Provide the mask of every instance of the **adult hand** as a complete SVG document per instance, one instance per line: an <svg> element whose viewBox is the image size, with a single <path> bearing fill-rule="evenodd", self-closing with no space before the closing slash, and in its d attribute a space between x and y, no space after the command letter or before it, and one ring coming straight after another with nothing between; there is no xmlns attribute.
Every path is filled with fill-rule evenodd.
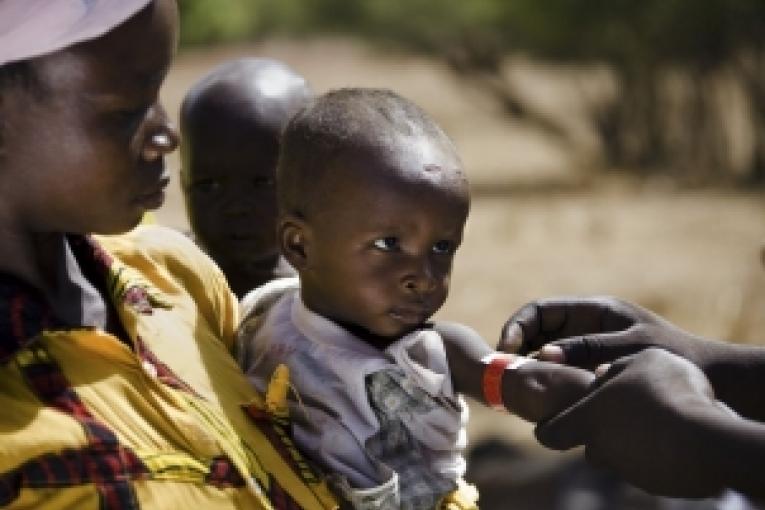
<svg viewBox="0 0 765 510"><path fill-rule="evenodd" d="M516 312L504 325L497 350L525 354L539 350L540 359L588 368L592 368L652 346L664 348L686 358L703 367L706 363L711 342L699 342L699 338L684 331L657 315L634 304L609 297L563 297L539 300L529 303Z"/></svg>
<svg viewBox="0 0 765 510"><path fill-rule="evenodd" d="M715 399L710 383L696 366L684 359L661 349L649 349L616 361L591 387L591 391L581 400L558 415L538 425L535 432L539 441L549 448L566 449L583 444L588 461L614 471L630 482L650 492L669 496L702 497L713 495L731 483L721 471L725 469L722 459L735 454L717 434L718 427L732 421L744 421ZM724 455L715 455L722 448Z"/></svg>
<svg viewBox="0 0 765 510"><path fill-rule="evenodd" d="M564 297L539 300L526 305L513 315L504 326L498 349L508 352L528 353L539 350L538 359L592 369L603 364L650 347L659 347L683 357L697 365L711 382L717 398L745 417L765 422L765 349L761 346L741 345L698 337L679 328L655 314L634 304L609 297L596 297L588 298Z"/></svg>

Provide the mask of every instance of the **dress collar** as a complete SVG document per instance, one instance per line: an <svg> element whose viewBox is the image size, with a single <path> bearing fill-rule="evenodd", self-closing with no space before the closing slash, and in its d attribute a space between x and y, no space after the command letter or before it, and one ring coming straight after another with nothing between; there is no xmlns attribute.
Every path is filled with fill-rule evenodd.
<svg viewBox="0 0 765 510"><path fill-rule="evenodd" d="M0 364L6 363L20 350L26 347L45 330L56 329L76 329L87 327L80 324L68 324L56 317L50 304L39 290L13 275L0 272ZM89 281L103 284L114 305L118 309L127 307L140 314L151 314L155 307L167 308L171 307L158 289L142 278L138 272L115 259L91 236L68 234L66 238L82 273Z"/></svg>
<svg viewBox="0 0 765 510"><path fill-rule="evenodd" d="M39 290L13 275L0 272L0 363L5 363L19 350L25 347L45 329L69 327L54 316L51 306ZM90 278L95 271L102 275L106 273L111 259L91 238L77 235L68 235L67 241L78 262L83 273Z"/></svg>

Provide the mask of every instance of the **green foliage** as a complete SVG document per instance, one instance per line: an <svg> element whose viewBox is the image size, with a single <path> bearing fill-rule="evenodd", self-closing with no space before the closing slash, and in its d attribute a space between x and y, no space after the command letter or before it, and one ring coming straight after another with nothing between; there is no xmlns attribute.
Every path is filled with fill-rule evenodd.
<svg viewBox="0 0 765 510"><path fill-rule="evenodd" d="M719 141L726 121L714 98L715 78L731 74L751 107L751 129L755 143L751 174L765 180L765 0L473 0L181 0L183 44L198 44L240 39L253 39L275 34L297 35L334 33L355 35L383 44L426 53L446 61L463 78L475 82L495 97L508 114L554 134L562 132L552 119L534 111L508 80L503 68L507 56L519 52L547 62L574 65L597 63L611 69L618 93L610 102L588 105L594 130L600 135L606 162L616 166L692 167L694 172L720 173L727 150ZM679 109L686 118L667 120L665 81L669 71L681 77L685 88ZM666 135L667 125L695 126L681 135Z"/></svg>
<svg viewBox="0 0 765 510"><path fill-rule="evenodd" d="M765 31L765 2L759 0L573 0L380 0L181 0L183 42L195 44L260 37L274 33L300 34L313 33L347 33L434 53L475 40L485 41L503 53L520 50L549 59L567 61L603 61L620 65L637 60L664 61L701 61L710 66L723 60L743 46L761 42Z"/></svg>
<svg viewBox="0 0 765 510"><path fill-rule="evenodd" d="M258 14L255 3L249 0L181 0L180 4L181 26L181 44L185 45L204 44L244 39L250 37L257 26Z"/></svg>

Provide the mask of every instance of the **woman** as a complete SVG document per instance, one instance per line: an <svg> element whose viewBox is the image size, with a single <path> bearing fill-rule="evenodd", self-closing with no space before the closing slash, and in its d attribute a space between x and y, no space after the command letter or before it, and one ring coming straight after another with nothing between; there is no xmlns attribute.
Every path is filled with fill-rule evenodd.
<svg viewBox="0 0 765 510"><path fill-rule="evenodd" d="M128 234L145 212L161 206L168 178L162 158L177 147L177 136L158 100L158 91L175 51L178 25L176 0L0 1L0 335L0 506L45 508L334 508L334 500L280 433L279 423L270 419L262 399L252 391L231 357L232 334L237 322L237 304L219 270L184 237L159 227L141 227Z"/></svg>

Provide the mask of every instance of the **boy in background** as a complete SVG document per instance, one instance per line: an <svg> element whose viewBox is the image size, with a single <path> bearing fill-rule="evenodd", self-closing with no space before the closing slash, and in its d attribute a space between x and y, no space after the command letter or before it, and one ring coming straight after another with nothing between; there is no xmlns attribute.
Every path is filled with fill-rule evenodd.
<svg viewBox="0 0 765 510"><path fill-rule="evenodd" d="M235 293L240 297L247 291L274 278L295 274L279 253L275 234L276 222L275 171L282 130L291 116L313 95L304 78L280 61L260 58L245 58L223 63L197 82L186 95L181 108L182 156L181 183L188 216L196 241L222 269Z"/></svg>
<svg viewBox="0 0 765 510"><path fill-rule="evenodd" d="M295 395L290 407L296 443L334 477L335 488L354 508L415 509L476 508L477 494L463 481L467 410L461 392L536 421L556 412L581 395L593 380L592 373L495 353L475 332L464 326L429 322L447 298L452 261L461 242L470 202L467 181L452 141L422 109L391 91L372 89L343 89L320 96L297 114L285 129L277 174L279 211L278 237L282 253L299 274L299 279L275 281L250 293L243 301L244 319L238 335L239 360L254 386L265 391L273 374L288 368ZM524 371L523 377L502 378L505 369Z"/></svg>

